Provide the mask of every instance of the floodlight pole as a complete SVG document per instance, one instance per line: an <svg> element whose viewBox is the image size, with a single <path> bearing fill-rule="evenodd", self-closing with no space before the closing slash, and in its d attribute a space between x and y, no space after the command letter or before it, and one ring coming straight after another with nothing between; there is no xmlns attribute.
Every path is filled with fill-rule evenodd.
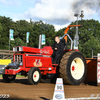
<svg viewBox="0 0 100 100"><path fill-rule="evenodd" d="M42 42L41 44L42 38L42 34L40 34L39 37L39 44L38 48L41 49L41 48Z"/></svg>
<svg viewBox="0 0 100 100"><path fill-rule="evenodd" d="M26 37L26 47L27 45L27 35Z"/></svg>
<svg viewBox="0 0 100 100"><path fill-rule="evenodd" d="M10 49L10 38L9 40L9 51Z"/></svg>
<svg viewBox="0 0 100 100"><path fill-rule="evenodd" d="M75 43L74 49L78 49L78 43L79 45L78 39L79 41L78 30L78 26L77 26L76 26L76 34L74 38L74 45ZM79 25L78 24L78 20L79 14L74 14L75 17L77 17L76 24L77 25Z"/></svg>
<svg viewBox="0 0 100 100"><path fill-rule="evenodd" d="M75 41L73 41L77 43L75 43L76 45L75 50L77 48L78 50L79 41L78 43L79 38L78 33L78 25L76 28L76 34L74 38ZM81 21L83 16L85 16L83 14L83 10L81 10L81 15L77 14L74 14L75 17L77 17L76 24L77 26L78 24L78 17L81 17Z"/></svg>
<svg viewBox="0 0 100 100"><path fill-rule="evenodd" d="M9 51L10 49L10 29L9 31Z"/></svg>
<svg viewBox="0 0 100 100"><path fill-rule="evenodd" d="M82 18L85 16L83 15L84 11L82 9L81 12L81 16L80 14L81 20L81 26L82 24Z"/></svg>
<svg viewBox="0 0 100 100"><path fill-rule="evenodd" d="M93 52L94 48L93 47L91 48L92 52L92 59L93 57Z"/></svg>
<svg viewBox="0 0 100 100"><path fill-rule="evenodd" d="M92 59L93 57L93 48L92 50Z"/></svg>
<svg viewBox="0 0 100 100"><path fill-rule="evenodd" d="M76 34L78 37L78 26L76 28ZM78 25L78 16L77 17L76 25Z"/></svg>

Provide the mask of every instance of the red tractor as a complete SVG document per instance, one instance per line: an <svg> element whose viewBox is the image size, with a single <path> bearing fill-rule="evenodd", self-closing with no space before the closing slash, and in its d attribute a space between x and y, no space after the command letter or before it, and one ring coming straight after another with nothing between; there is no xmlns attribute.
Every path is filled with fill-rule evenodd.
<svg viewBox="0 0 100 100"><path fill-rule="evenodd" d="M38 84L40 82L41 78L47 78L54 79L55 76L63 78L65 84L79 85L80 84L85 81L87 70L86 62L85 58L82 53L77 50L72 49L73 43L72 39L71 38L67 33L70 27L82 26L80 25L69 25L66 29L62 38L64 38L66 41L67 43L67 38L68 36L71 41L71 49L67 50L66 47L63 52L63 53L58 56L58 60L59 64L52 64L52 55L53 51L51 46L44 46L44 48L40 49L36 48L21 46L13 47L13 53L14 51L13 59L14 63L12 63L5 67L4 71L3 72L3 80L7 82L10 82L14 80L16 76L17 73L21 73L21 75L27 76L28 74L28 79L29 83L33 85L34 84Z"/></svg>

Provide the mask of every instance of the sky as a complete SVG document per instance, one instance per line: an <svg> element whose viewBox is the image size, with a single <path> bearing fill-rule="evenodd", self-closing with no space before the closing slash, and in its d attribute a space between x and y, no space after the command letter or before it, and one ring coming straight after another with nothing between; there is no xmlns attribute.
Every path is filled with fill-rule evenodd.
<svg viewBox="0 0 100 100"><path fill-rule="evenodd" d="M84 11L84 15L83 19L89 19L100 20L100 0L0 0L0 16L4 16L9 17L14 21L21 20L25 20L30 21L28 20L32 19L32 21L37 21L41 20L46 23L54 25L56 30L58 30L62 28L67 27L71 22L76 20L76 17L73 15L76 13L80 15L82 10ZM79 19L81 19L80 16Z"/></svg>

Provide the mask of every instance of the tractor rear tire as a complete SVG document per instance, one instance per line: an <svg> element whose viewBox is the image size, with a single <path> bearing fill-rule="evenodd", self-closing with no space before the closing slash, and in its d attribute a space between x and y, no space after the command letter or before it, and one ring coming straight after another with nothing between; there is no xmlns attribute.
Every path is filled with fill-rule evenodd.
<svg viewBox="0 0 100 100"><path fill-rule="evenodd" d="M36 85L40 82L41 78L41 73L39 69L40 68L34 67L32 67L29 71L28 76L28 80L30 85Z"/></svg>
<svg viewBox="0 0 100 100"><path fill-rule="evenodd" d="M86 61L85 58L82 53L81 53L77 51L69 51L71 52L66 52L63 56L61 60L60 65L59 71L60 73L60 77L63 78L65 84L76 85L78 85L84 82L86 77L87 71Z"/></svg>
<svg viewBox="0 0 100 100"><path fill-rule="evenodd" d="M16 76L17 75L9 75L3 74L2 77L3 75L3 80L8 83L9 83L15 80Z"/></svg>

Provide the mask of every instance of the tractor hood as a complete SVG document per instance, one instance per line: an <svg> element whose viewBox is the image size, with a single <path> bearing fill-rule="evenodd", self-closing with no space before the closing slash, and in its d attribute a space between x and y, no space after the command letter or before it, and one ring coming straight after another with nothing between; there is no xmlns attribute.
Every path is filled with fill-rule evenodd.
<svg viewBox="0 0 100 100"><path fill-rule="evenodd" d="M48 55L52 55L53 51L51 47L52 46L43 46L45 47L41 49L29 47L23 46L16 46L18 47L13 47L13 52L24 52L36 54L41 54Z"/></svg>

